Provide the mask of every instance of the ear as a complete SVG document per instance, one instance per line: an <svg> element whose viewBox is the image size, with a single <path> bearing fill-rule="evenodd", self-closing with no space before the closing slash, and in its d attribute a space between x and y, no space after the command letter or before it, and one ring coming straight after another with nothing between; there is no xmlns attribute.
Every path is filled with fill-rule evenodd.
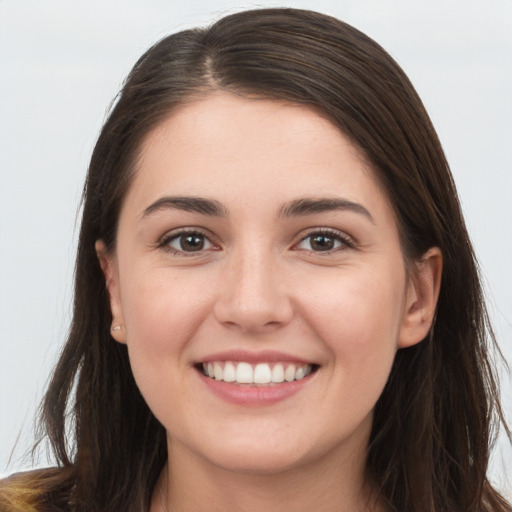
<svg viewBox="0 0 512 512"><path fill-rule="evenodd" d="M109 296L110 306L113 319L111 329L111 336L120 343L126 343L126 331L124 321L120 296L119 277L117 263L114 255L108 252L104 242L98 239L95 244L96 253L106 281L106 286Z"/></svg>
<svg viewBox="0 0 512 512"><path fill-rule="evenodd" d="M404 314L397 347L402 348L411 346L420 342L426 337L433 323L441 284L442 270L442 254L439 248L433 247L427 251L419 261L414 263L408 279Z"/></svg>

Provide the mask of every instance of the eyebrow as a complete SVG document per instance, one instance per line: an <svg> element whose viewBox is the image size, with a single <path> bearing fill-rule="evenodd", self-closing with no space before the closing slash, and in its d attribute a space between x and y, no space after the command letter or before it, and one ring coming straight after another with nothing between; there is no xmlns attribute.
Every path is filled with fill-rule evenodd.
<svg viewBox="0 0 512 512"><path fill-rule="evenodd" d="M375 220L367 209L363 205L341 198L301 198L287 203L281 208L280 215L284 217L305 216L317 213L336 211L350 211L365 216L375 225Z"/></svg>
<svg viewBox="0 0 512 512"><path fill-rule="evenodd" d="M227 210L219 201L196 197L168 196L159 199L153 203L143 211L142 218L145 218L158 211L169 209L174 209L197 213L209 216L218 217L226 217L228 214Z"/></svg>
<svg viewBox="0 0 512 512"><path fill-rule="evenodd" d="M355 213L363 215L375 224L375 222L369 211L363 205L341 198L301 198L284 204L281 209L279 216L284 217L306 216L318 213L334 211L351 211ZM229 212L225 206L218 201L199 197L173 196L167 196L159 199L153 203L143 211L142 218L146 218L156 212L168 209L173 209L197 213L214 217L227 217Z"/></svg>

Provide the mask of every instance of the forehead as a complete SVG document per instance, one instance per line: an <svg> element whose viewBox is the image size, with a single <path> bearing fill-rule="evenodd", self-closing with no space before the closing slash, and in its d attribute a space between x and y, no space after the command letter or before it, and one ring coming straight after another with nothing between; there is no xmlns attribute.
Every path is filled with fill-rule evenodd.
<svg viewBox="0 0 512 512"><path fill-rule="evenodd" d="M343 133L328 120L306 106L259 98L247 98L228 93L215 93L201 99L181 106L147 135L141 147L134 181L128 195L142 204L152 202L159 194L213 196L222 201L235 202L238 197L244 205L250 196L283 202L296 196L329 196L341 194L348 199L365 199L373 203L376 194L384 197L374 173L361 154Z"/></svg>

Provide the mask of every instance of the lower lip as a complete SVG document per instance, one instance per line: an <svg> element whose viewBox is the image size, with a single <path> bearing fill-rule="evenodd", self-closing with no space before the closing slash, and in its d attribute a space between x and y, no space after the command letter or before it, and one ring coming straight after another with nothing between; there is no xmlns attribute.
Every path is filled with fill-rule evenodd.
<svg viewBox="0 0 512 512"><path fill-rule="evenodd" d="M228 402L239 405L254 406L260 406L271 405L284 400L296 394L309 383L313 374L311 374L300 380L296 381L280 383L272 385L264 386L230 383L213 379L204 375L198 371L200 378L213 393L220 398Z"/></svg>

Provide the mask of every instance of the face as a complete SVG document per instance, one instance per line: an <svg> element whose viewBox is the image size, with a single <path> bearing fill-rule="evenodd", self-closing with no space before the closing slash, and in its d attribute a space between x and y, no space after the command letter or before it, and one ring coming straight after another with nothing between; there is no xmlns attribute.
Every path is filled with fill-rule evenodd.
<svg viewBox="0 0 512 512"><path fill-rule="evenodd" d="M212 465L238 471L271 472L315 463L332 457L364 452L371 427L372 411L387 380L397 349L421 341L430 326L425 300L436 296L434 272L426 270L423 277L407 275L393 210L369 166L336 127L306 107L268 100L243 98L219 92L180 108L148 135L142 147L136 175L121 210L115 254L107 254L100 240L96 246L108 282L114 323L123 327L112 335L127 346L135 379L151 410L167 429L172 454L188 453Z"/></svg>

